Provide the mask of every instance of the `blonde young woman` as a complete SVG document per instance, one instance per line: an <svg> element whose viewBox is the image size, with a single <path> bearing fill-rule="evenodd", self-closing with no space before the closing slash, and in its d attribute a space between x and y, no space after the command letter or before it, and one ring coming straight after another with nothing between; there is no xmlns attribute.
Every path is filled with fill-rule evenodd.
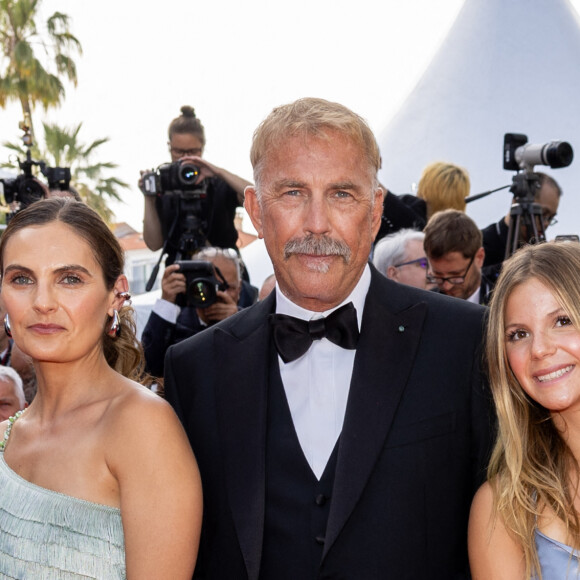
<svg viewBox="0 0 580 580"><path fill-rule="evenodd" d="M488 481L478 492L473 502L469 528L469 551L473 580L526 579L558 580L579 578L580 537L580 243L545 243L526 247L505 262L490 305L487 350L491 386L498 416L498 435L488 472Z"/></svg>
<svg viewBox="0 0 580 580"><path fill-rule="evenodd" d="M123 272L123 253L114 235L95 212L82 203L64 199L50 199L34 203L11 219L0 243L1 296L6 309L5 328L22 351L33 359L39 389L30 407L0 426L0 577L70 579L77 578L190 580L193 571L201 525L201 486L197 466L182 427L168 404L128 376L139 380L142 358L135 336L131 308L126 304L128 285Z"/></svg>

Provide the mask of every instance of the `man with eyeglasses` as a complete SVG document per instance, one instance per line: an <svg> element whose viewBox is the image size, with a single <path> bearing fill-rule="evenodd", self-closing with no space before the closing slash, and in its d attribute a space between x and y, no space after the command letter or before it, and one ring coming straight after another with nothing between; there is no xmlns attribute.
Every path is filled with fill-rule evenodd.
<svg viewBox="0 0 580 580"><path fill-rule="evenodd" d="M508 234L510 219L509 211L508 214L498 222L491 224L482 230L483 240L483 247L485 251L485 257L483 265L485 267L501 264L505 258L506 247L508 242ZM542 207L542 217L544 228L546 229L557 222L556 217L562 192L561 188L557 182L550 176L541 172L535 172L539 177L539 182L540 186L533 200ZM525 234L522 230L520 233L520 245L524 245L530 241L525 239Z"/></svg>
<svg viewBox="0 0 580 580"><path fill-rule="evenodd" d="M493 285L493 280L482 271L485 254L485 250L482 246L482 235L475 222L464 213L456 210L445 210L434 215L425 228L424 248L428 258L429 266L426 280L436 285L439 292L451 296L479 304L487 304Z"/></svg>
<svg viewBox="0 0 580 580"><path fill-rule="evenodd" d="M381 239L375 246L373 254L373 263L378 270L388 278L401 283L423 289L427 288L426 276L428 263L423 246L425 234L412 229L402 229Z"/></svg>

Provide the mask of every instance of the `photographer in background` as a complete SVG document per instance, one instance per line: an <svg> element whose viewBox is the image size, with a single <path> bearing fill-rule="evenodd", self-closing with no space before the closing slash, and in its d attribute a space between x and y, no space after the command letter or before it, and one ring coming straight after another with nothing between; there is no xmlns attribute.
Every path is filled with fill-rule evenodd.
<svg viewBox="0 0 580 580"><path fill-rule="evenodd" d="M483 265L487 267L496 265L498 271L505 258L510 220L510 212L497 223L491 224L482 230L483 238L483 246L485 250L485 260ZM543 172L535 172L539 177L539 186L534 195L534 201L542 207L542 221L545 229L556 223L556 217L562 192L561 188L554 178ZM525 231L521 230L519 242L521 247L530 241L525 236ZM514 198L512 204L518 200Z"/></svg>
<svg viewBox="0 0 580 580"><path fill-rule="evenodd" d="M252 185L247 181L229 172L210 163L202 158L206 140L203 126L191 106L182 106L180 115L171 122L168 129L169 147L172 162L190 162L201 170L196 183L206 182L207 194L201 203L201 219L206 225L207 229L204 233L209 245L227 248L236 248L237 232L234 225L235 209L242 205L245 186ZM170 237L166 250L168 254L166 264L170 264L175 260L181 231L168 231L175 218L175 214L180 211L180 198L164 193L149 196L144 188L142 177L139 186L145 197L143 236L147 247L154 251L162 248L165 238ZM182 255L179 259L187 259L191 256Z"/></svg>
<svg viewBox="0 0 580 580"><path fill-rule="evenodd" d="M238 304L241 289L240 260L234 250L207 246L195 254L193 259L210 262L218 272L214 272L216 279L223 277L226 288L217 290L217 300L209 306L202 308L196 308L192 306L178 306L178 297L184 295L187 289L186 276L181 272L178 264L167 265L162 280L162 297L155 303L142 335L142 340L148 372L157 377L163 377L165 353L169 347L236 313L239 309Z"/></svg>

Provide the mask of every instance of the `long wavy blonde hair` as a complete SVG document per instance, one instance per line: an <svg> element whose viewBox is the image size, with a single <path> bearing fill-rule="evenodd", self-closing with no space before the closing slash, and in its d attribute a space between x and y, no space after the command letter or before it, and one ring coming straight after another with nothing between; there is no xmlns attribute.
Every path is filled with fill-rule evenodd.
<svg viewBox="0 0 580 580"><path fill-rule="evenodd" d="M550 243L526 246L505 262L490 303L486 348L490 382L498 417L498 434L488 470L488 477L494 493L495 512L503 521L508 530L523 548L527 578L536 573L541 580L541 575L534 537L537 520L545 507L550 507L566 526L569 543L576 548L580 548L580 517L574 507L574 499L578 491L579 465L552 419L550 411L533 401L524 391L510 368L506 353L505 312L507 302L514 288L531 279L536 279L549 288L576 328L580 330L580 244L574 242Z"/></svg>

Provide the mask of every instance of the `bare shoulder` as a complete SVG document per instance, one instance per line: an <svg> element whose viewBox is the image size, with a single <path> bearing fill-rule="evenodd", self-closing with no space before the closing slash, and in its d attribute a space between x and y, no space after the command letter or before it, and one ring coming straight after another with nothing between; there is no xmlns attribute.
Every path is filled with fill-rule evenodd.
<svg viewBox="0 0 580 580"><path fill-rule="evenodd" d="M194 456L182 426L170 405L148 389L121 377L117 393L106 414L105 443L107 466L118 482L121 513L125 535L127 577L142 578L192 578L201 526L202 504L201 481Z"/></svg>
<svg viewBox="0 0 580 580"><path fill-rule="evenodd" d="M512 580L520 578L524 579L525 569L523 551L520 545L508 531L501 517L494 510L494 492L491 484L487 482L480 487L473 500L470 513L468 535L469 560L473 580Z"/></svg>
<svg viewBox="0 0 580 580"><path fill-rule="evenodd" d="M473 499L471 509L471 516L479 518L486 515L488 517L492 515L493 499L493 490L489 481L486 481L479 489L476 493Z"/></svg>
<svg viewBox="0 0 580 580"><path fill-rule="evenodd" d="M167 421L172 422L177 419L171 406L157 394L145 387L124 377L119 377L122 387L119 394L111 404L108 412L109 428L121 427L125 431L134 427L138 428L142 424L158 425Z"/></svg>
<svg viewBox="0 0 580 580"><path fill-rule="evenodd" d="M119 377L120 383L119 393L111 402L104 417L103 432L106 439L107 458L112 468L115 463L120 465L127 460L127 456L139 449L139 453L155 452L163 442L169 442L181 448L189 446L181 424L172 407L158 395L147 388L124 377Z"/></svg>

